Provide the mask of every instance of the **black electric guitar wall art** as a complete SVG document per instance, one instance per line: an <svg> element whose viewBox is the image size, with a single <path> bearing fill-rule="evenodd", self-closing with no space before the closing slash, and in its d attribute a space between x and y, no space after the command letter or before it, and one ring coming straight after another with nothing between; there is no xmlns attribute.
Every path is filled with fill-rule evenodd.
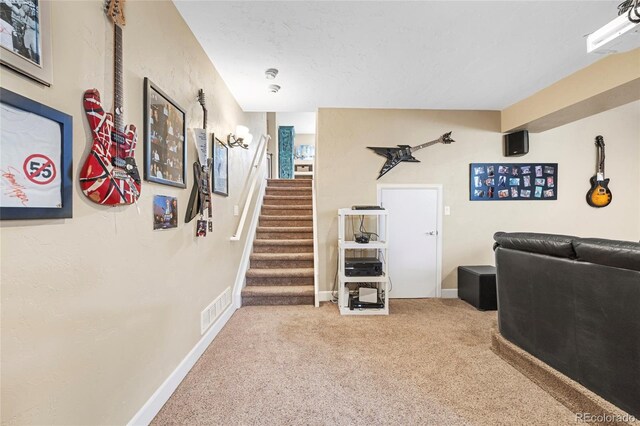
<svg viewBox="0 0 640 426"><path fill-rule="evenodd" d="M450 136L452 132L449 132L444 134L436 140L430 141L414 147L407 145L398 145L398 147L366 147L372 150L377 154L386 158L387 160L380 170L378 178L379 179L397 165L401 162L412 162L416 163L421 161L413 157L412 153L423 148L425 148L438 143L449 144L455 141Z"/></svg>
<svg viewBox="0 0 640 426"><path fill-rule="evenodd" d="M590 178L591 187L587 193L586 198L588 204L593 207L599 208L608 206L612 200L612 194L608 187L610 179L604 179L605 146L603 137L599 135L596 138L595 144L597 148L597 167L596 174Z"/></svg>
<svg viewBox="0 0 640 426"><path fill-rule="evenodd" d="M206 146L207 132L207 113L204 90L200 89L198 95L198 100L203 110L203 127L204 147L197 143L198 151L197 160L193 163L194 175L194 183L187 208L185 218L185 223L188 223L195 218L199 212L201 218L198 222L198 227L197 236L205 236L207 228L211 233L213 229L212 218L212 210L209 180L212 162L208 155L208 150ZM208 215L208 220L206 228L202 225L205 221L205 210ZM204 233L199 231L204 227ZM196 132L196 138L198 137Z"/></svg>

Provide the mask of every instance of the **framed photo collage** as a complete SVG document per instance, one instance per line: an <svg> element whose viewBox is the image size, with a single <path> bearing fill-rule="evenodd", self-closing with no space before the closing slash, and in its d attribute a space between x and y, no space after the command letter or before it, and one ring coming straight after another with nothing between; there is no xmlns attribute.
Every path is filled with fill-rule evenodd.
<svg viewBox="0 0 640 426"><path fill-rule="evenodd" d="M528 201L557 200L558 188L558 163L470 163L470 201L500 201L505 200Z"/></svg>

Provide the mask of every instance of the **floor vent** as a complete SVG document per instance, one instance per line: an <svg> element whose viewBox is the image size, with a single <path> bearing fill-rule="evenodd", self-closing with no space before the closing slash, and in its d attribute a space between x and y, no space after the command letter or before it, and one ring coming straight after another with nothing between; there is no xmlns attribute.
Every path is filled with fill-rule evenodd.
<svg viewBox="0 0 640 426"><path fill-rule="evenodd" d="M225 310L231 303L232 298L231 287L227 287L222 293L201 312L201 334L204 334L209 327L214 323L218 316L224 312Z"/></svg>

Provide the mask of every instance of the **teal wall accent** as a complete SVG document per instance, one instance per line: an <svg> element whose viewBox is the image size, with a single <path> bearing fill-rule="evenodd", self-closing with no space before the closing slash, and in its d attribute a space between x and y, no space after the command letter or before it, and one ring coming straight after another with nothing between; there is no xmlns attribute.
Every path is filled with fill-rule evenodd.
<svg viewBox="0 0 640 426"><path fill-rule="evenodd" d="M279 179L293 179L294 175L294 147L295 131L293 126L279 126L278 131L279 172Z"/></svg>

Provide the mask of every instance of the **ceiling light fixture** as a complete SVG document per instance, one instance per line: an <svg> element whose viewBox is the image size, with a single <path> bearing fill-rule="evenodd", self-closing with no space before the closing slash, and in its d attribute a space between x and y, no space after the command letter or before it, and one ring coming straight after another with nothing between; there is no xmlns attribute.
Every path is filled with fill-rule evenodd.
<svg viewBox="0 0 640 426"><path fill-rule="evenodd" d="M631 18L632 12L637 15L637 5L628 11L630 13L624 13L613 20L587 37L587 53L599 53L596 51L607 45L607 49L620 46L621 48L612 51L623 51L627 49L625 45L628 41L633 45L637 44L637 40L632 40L633 37L637 38L640 36L639 32L640 28L640 22ZM617 43L610 44L617 39ZM626 37L620 37L627 33Z"/></svg>
<svg viewBox="0 0 640 426"><path fill-rule="evenodd" d="M269 85L268 88L271 93L277 93L281 88L281 86L277 85L273 84L275 85Z"/></svg>
<svg viewBox="0 0 640 426"><path fill-rule="evenodd" d="M238 125L236 127L235 134L230 133L227 138L227 142L229 147L240 147L246 149L248 149L250 143L252 142L253 136L249 131L249 130L246 126Z"/></svg>
<svg viewBox="0 0 640 426"><path fill-rule="evenodd" d="M279 71L277 71L279 70L274 68L270 68L265 71L265 75L266 79L272 80L275 79Z"/></svg>

